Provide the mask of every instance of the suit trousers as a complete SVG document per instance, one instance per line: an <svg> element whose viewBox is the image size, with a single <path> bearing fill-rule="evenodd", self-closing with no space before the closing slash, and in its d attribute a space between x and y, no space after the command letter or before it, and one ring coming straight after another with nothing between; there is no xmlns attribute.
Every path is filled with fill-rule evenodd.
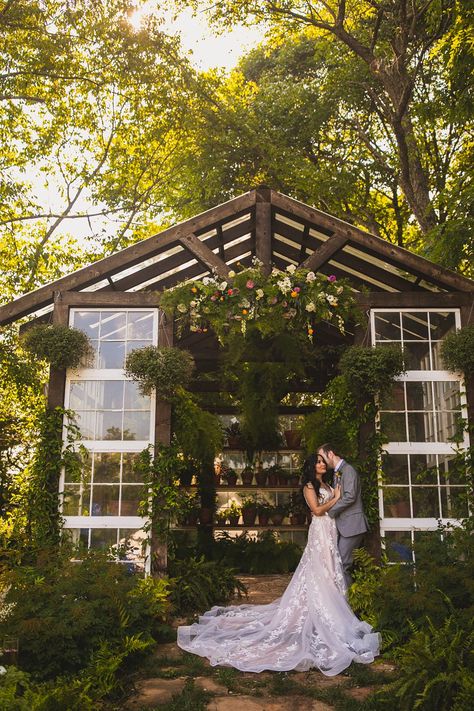
<svg viewBox="0 0 474 711"><path fill-rule="evenodd" d="M351 570L353 563L353 551L361 545L365 534L363 533L352 536L346 537L339 534L338 539L338 547L342 562L344 576L347 587L349 587L352 583Z"/></svg>

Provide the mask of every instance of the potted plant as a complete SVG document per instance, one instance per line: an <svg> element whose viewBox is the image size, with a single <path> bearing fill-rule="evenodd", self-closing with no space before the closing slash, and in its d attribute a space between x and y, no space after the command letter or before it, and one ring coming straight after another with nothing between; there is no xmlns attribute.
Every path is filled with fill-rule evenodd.
<svg viewBox="0 0 474 711"><path fill-rule="evenodd" d="M280 504L272 507L270 514L270 518L273 525L281 525L288 511L288 506Z"/></svg>
<svg viewBox="0 0 474 711"><path fill-rule="evenodd" d="M22 345L39 359L48 361L53 369L77 368L84 361L92 355L93 351L89 338L83 331L63 325L55 324L40 324L27 330L22 338Z"/></svg>
<svg viewBox="0 0 474 711"><path fill-rule="evenodd" d="M227 467L222 467L222 477L228 486L235 486L237 482L237 474L234 469Z"/></svg>
<svg viewBox="0 0 474 711"><path fill-rule="evenodd" d="M294 493L291 498L289 507L290 521L291 525L302 525L306 522L307 512L307 506L301 494L299 493Z"/></svg>
<svg viewBox="0 0 474 711"><path fill-rule="evenodd" d="M243 524L247 526L251 526L255 524L255 520L257 515L257 503L254 497L247 497L243 499L241 508L242 510Z"/></svg>
<svg viewBox="0 0 474 711"><path fill-rule="evenodd" d="M290 477L292 476L292 473L286 469L280 468L278 472L278 477L279 485L282 486L288 486L289 484Z"/></svg>
<svg viewBox="0 0 474 711"><path fill-rule="evenodd" d="M257 486L259 486L263 487L266 485L268 474L268 470L263 468L263 467L260 461L256 467L255 476Z"/></svg>
<svg viewBox="0 0 474 711"><path fill-rule="evenodd" d="M267 526L269 522L271 512L273 507L268 501L262 500L257 503L257 510L259 525L263 526Z"/></svg>
<svg viewBox="0 0 474 711"><path fill-rule="evenodd" d="M200 502L198 494L192 493L187 495L183 500L182 512L179 518L179 522L183 525L196 525L198 521L200 508Z"/></svg>
<svg viewBox="0 0 474 711"><path fill-rule="evenodd" d="M238 420L234 419L228 426L223 429L227 439L228 447L232 449L240 449L242 446L242 433L240 424Z"/></svg>
<svg viewBox="0 0 474 711"><path fill-rule="evenodd" d="M228 519L231 526L237 526L239 522L240 517L242 513L242 509L233 501L230 506L227 510Z"/></svg>
<svg viewBox="0 0 474 711"><path fill-rule="evenodd" d="M219 525L226 525L227 521L229 517L228 513L228 509L223 509L217 512L216 513L216 523Z"/></svg>
<svg viewBox="0 0 474 711"><path fill-rule="evenodd" d="M267 470L267 480L268 486L273 487L278 486L279 482L279 474L280 468L277 464L269 466Z"/></svg>
<svg viewBox="0 0 474 711"><path fill-rule="evenodd" d="M174 397L179 389L187 386L191 378L195 366L193 357L189 352L176 347L152 346L136 349L130 352L126 359L125 366L126 375L130 377L139 384L139 388L144 395L149 395L155 390L158 397L168 401Z"/></svg>
<svg viewBox="0 0 474 711"><path fill-rule="evenodd" d="M248 465L241 471L242 484L245 486L251 486L253 481L254 476L254 472L252 467Z"/></svg>
<svg viewBox="0 0 474 711"><path fill-rule="evenodd" d="M286 442L286 446L290 449L296 449L300 448L302 436L301 425L297 416L288 416L280 419L280 425L282 426L284 438Z"/></svg>

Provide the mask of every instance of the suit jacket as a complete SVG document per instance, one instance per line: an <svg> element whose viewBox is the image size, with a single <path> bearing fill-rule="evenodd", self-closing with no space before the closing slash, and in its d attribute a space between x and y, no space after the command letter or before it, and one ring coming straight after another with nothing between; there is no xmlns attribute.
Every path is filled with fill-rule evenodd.
<svg viewBox="0 0 474 711"><path fill-rule="evenodd" d="M342 536L347 537L358 535L364 533L369 530L367 519L363 510L360 481L358 473L354 467L348 463L344 461L339 470L340 475L341 497L337 503L328 511L328 515L335 520L338 531Z"/></svg>

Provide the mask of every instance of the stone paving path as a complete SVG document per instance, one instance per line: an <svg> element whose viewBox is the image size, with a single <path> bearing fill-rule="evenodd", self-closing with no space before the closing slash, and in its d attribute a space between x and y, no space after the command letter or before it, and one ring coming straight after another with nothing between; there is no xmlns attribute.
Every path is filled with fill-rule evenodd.
<svg viewBox="0 0 474 711"><path fill-rule="evenodd" d="M282 711L334 711L335 707L326 702L295 694L284 696L268 696L268 688L277 676L272 672L263 672L259 674L243 673L236 672L236 685L223 683L224 679L219 677L218 668L212 669L206 660L196 657L196 674L192 673L195 686L208 692L213 695L207 706L208 711ZM182 692L190 675L189 669L180 670L185 654L173 643L159 644L155 654L160 675L139 680L135 686L135 692L123 708L130 711L156 710L170 702L173 696ZM239 577L249 590L248 601L254 604L265 604L274 600L284 592L292 575L278 575L256 576L246 575ZM347 676L327 677L315 670L304 673L289 673L288 680L293 679L304 686L309 685L323 691L334 689L344 684L344 693L358 701L362 701L374 690L373 686L347 687ZM379 662L371 667L388 675L394 670L393 666L384 662ZM204 675L214 673L218 677ZM248 692L254 691L256 695L252 695Z"/></svg>

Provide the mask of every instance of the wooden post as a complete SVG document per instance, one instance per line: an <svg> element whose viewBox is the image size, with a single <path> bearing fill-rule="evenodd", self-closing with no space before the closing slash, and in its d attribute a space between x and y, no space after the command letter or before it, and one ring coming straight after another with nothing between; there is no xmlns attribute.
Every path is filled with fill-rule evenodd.
<svg viewBox="0 0 474 711"><path fill-rule="evenodd" d="M262 269L265 274L269 274L271 270L272 242L272 206L270 201L271 197L271 191L267 188L259 188L256 193L255 218L255 256L261 261L263 265Z"/></svg>
<svg viewBox="0 0 474 711"><path fill-rule="evenodd" d="M169 403L157 398L155 408L155 445L162 444L169 445L171 441L171 406ZM151 559L151 572L158 577L165 576L167 569L168 561L166 541L157 541L152 533L150 549ZM173 346L173 320L160 311L159 313L158 336L158 346ZM160 512L154 511L153 516L159 516Z"/></svg>
<svg viewBox="0 0 474 711"><path fill-rule="evenodd" d="M468 424L472 429L474 426L474 377L465 377L465 384L467 405L468 417ZM461 320L461 327L474 326L474 300L470 306L466 305L462 306L460 310ZM474 441L471 441L471 445L473 445Z"/></svg>
<svg viewBox="0 0 474 711"><path fill-rule="evenodd" d="M48 395L47 399L48 409L52 410L58 407L64 407L65 384L66 374L65 369L50 368L50 373L48 387ZM54 293L53 325L68 325L69 307L63 301L63 297L62 292L58 291Z"/></svg>

